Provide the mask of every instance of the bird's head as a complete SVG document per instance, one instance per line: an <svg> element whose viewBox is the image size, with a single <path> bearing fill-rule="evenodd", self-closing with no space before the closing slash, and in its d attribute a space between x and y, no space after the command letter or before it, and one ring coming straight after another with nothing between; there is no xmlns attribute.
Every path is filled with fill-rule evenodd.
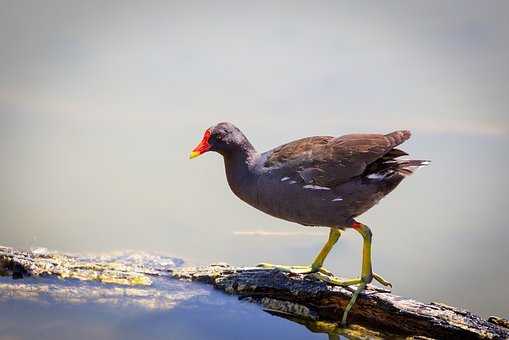
<svg viewBox="0 0 509 340"><path fill-rule="evenodd" d="M206 130L201 141L192 151L190 155L190 159L194 158L208 151L214 151L224 155L230 152L241 149L244 145L248 144L250 145L247 139L239 129L231 123L227 122L222 122Z"/></svg>

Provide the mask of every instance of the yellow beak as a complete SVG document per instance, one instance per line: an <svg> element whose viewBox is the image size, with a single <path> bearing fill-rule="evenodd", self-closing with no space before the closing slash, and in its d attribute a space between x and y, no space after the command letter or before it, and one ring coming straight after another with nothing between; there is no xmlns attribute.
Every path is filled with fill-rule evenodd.
<svg viewBox="0 0 509 340"><path fill-rule="evenodd" d="M197 157L201 155L201 153L197 151L192 151L190 154L189 159L192 159Z"/></svg>

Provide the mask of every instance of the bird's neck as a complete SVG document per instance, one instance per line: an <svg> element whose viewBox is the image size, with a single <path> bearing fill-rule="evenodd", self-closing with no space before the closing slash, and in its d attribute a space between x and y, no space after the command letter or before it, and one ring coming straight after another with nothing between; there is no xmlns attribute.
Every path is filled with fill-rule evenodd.
<svg viewBox="0 0 509 340"><path fill-rule="evenodd" d="M249 200L254 193L256 182L255 168L257 160L260 156L252 145L247 141L234 150L234 151L223 154L224 159L226 176L231 190L240 198L244 200Z"/></svg>

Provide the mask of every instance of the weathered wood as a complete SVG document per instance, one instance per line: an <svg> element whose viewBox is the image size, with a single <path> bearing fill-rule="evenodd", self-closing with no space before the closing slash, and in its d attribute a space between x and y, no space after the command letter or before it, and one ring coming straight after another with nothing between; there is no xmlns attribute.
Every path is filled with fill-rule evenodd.
<svg viewBox="0 0 509 340"><path fill-rule="evenodd" d="M334 286L319 281L308 275L289 274L273 270L254 268L238 268L223 264L217 264L204 267L188 267L169 270L155 266L148 268L142 266L98 261L97 259L17 250L0 246L0 275L8 275L14 278L21 278L25 276L56 276L62 278L73 278L83 280L97 280L107 283L135 285L150 285L152 276L165 277L207 283L229 294L234 294L243 299L259 303L269 312L304 324L314 331L322 330L332 334L344 334L337 325L342 313L352 294L352 289ZM438 303L424 303L394 295L386 290L369 285L366 291L360 295L349 315L349 322L404 336L418 336L453 339L509 339L508 321L502 318L492 317L486 320L470 312Z"/></svg>
<svg viewBox="0 0 509 340"><path fill-rule="evenodd" d="M271 270L261 270L257 268L234 268L227 265L213 265L206 267L177 269L173 271L173 277L213 284L217 288L231 294L254 298L267 309L275 313L315 321L339 321L352 293L352 289L334 286L313 279L306 275L289 274ZM489 339L509 338L509 329L500 326L503 322L491 322L467 311L438 303L427 304L391 294L386 290L371 285L360 296L349 315L349 321L366 325L402 335L444 338L485 338Z"/></svg>

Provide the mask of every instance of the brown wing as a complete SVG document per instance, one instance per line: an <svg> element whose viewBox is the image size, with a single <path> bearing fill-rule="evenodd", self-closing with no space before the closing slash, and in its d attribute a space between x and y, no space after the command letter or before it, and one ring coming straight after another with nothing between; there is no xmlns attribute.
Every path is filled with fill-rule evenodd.
<svg viewBox="0 0 509 340"><path fill-rule="evenodd" d="M397 131L386 135L378 134L351 134L336 138L326 136L305 138L283 145L273 150L265 162L265 167L275 167L283 170L286 174L297 173L306 183L315 183L322 186L332 186L337 185L362 174L368 165L387 154L396 146L410 138L410 131Z"/></svg>
<svg viewBox="0 0 509 340"><path fill-rule="evenodd" d="M270 154L265 163L265 167L277 167L285 164L289 165L295 162L300 163L313 162L313 158L320 153L323 149L335 137L327 136L316 136L312 137L308 137L293 141L273 149Z"/></svg>

